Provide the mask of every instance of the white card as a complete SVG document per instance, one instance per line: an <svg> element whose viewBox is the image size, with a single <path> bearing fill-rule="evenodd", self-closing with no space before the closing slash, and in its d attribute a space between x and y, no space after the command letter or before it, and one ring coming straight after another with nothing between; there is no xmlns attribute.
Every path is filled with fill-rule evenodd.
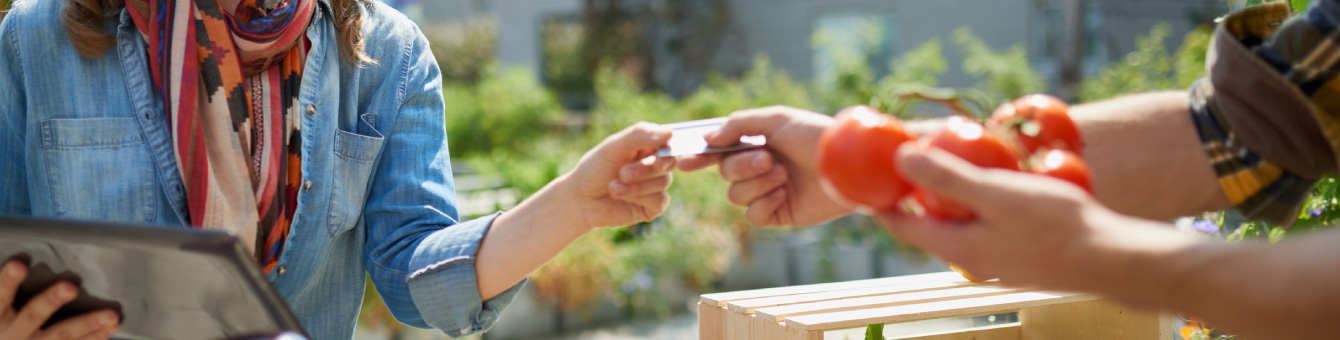
<svg viewBox="0 0 1340 340"><path fill-rule="evenodd" d="M734 151L760 147L766 145L766 138L762 136L742 136L739 143L730 146L718 147L710 147L703 136L707 133L718 130L726 121L726 117L706 119L668 124L662 125L673 129L673 134L666 146L658 148L657 157L671 157Z"/></svg>

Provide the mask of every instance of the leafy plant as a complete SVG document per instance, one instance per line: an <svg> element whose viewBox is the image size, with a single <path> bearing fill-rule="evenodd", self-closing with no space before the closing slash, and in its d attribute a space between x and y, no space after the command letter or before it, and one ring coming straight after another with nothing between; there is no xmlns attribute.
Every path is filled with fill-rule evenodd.
<svg viewBox="0 0 1340 340"><path fill-rule="evenodd" d="M964 58L962 66L968 75L984 79L974 87L983 92L991 100L990 107L994 108L996 103L1028 94L1044 92L1047 82L1035 71L1031 68L1022 45L1015 45L1002 52L994 51L979 38L973 35L965 26L954 31L955 44Z"/></svg>
<svg viewBox="0 0 1340 340"><path fill-rule="evenodd" d="M1136 50L1128 54L1121 60L1108 65L1096 76L1085 80L1081 85L1080 101L1091 101L1104 99L1123 94L1157 90L1186 88L1194 81L1204 76L1205 58L1213 31L1206 25L1193 30L1184 36L1182 44L1175 53L1170 55L1164 47L1164 41L1170 35L1171 27L1164 22L1153 26L1148 34L1137 38Z"/></svg>
<svg viewBox="0 0 1340 340"><path fill-rule="evenodd" d="M872 324L867 326L867 329L865 335L865 340L884 340L883 334L884 324Z"/></svg>

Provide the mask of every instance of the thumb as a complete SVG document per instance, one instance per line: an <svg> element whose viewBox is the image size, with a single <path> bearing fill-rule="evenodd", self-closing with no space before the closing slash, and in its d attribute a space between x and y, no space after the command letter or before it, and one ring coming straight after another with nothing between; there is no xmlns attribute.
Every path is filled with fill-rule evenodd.
<svg viewBox="0 0 1340 340"><path fill-rule="evenodd" d="M898 149L895 159L899 171L904 178L915 185L937 195L954 200L979 213L1000 204L999 200L1017 197L1007 185L991 180L991 174L988 170L981 168L945 151L913 143L906 143Z"/></svg>
<svg viewBox="0 0 1340 340"><path fill-rule="evenodd" d="M731 114L717 131L705 134L704 137L708 144L714 146L727 146L737 144L742 136L749 136L760 135L770 138L772 134L787 124L790 120L786 113L789 108L778 106L737 111Z"/></svg>
<svg viewBox="0 0 1340 340"><path fill-rule="evenodd" d="M636 157L644 154L646 150L653 149L666 145L672 134L672 130L656 124L645 122L638 122L606 138L598 147L599 153L608 157L622 158L629 157Z"/></svg>

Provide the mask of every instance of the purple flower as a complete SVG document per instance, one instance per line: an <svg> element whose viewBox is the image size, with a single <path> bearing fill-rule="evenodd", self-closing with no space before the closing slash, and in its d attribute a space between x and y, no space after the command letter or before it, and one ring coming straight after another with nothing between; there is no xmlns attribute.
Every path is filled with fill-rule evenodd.
<svg viewBox="0 0 1340 340"><path fill-rule="evenodd" d="M1323 212L1325 210L1321 207L1317 207L1317 208L1312 209L1309 214L1312 218L1316 218L1320 216Z"/></svg>
<svg viewBox="0 0 1340 340"><path fill-rule="evenodd" d="M1196 221L1192 226L1192 229L1199 232L1215 234L1219 231L1219 227L1216 223L1206 220Z"/></svg>
<svg viewBox="0 0 1340 340"><path fill-rule="evenodd" d="M653 282L653 277L648 272L644 270L637 273L635 279L636 285L640 288L644 290L650 288Z"/></svg>

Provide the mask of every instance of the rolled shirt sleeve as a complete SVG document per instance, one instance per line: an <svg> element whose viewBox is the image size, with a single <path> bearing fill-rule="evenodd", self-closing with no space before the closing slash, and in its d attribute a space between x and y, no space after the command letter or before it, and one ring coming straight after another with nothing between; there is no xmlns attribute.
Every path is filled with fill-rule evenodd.
<svg viewBox="0 0 1340 340"><path fill-rule="evenodd" d="M402 97L399 112L392 121L378 120L383 128L389 128L363 213L365 238L365 267L378 293L396 319L408 325L423 328L436 328L453 337L460 337L488 330L526 281L522 280L503 293L486 301L482 300L476 280L476 255L486 234L499 213L467 221L459 221L446 134L440 71L424 37L415 26L405 30L383 29L384 34L412 33L413 44L403 49L403 59L386 58L379 62L396 65L407 86L392 89L386 96Z"/></svg>
<svg viewBox="0 0 1340 340"><path fill-rule="evenodd" d="M465 222L429 236L422 241L414 253L410 268L420 268L408 276L410 293L428 325L441 330L454 337L483 332L496 322L499 314L512 300L526 282L526 279L487 301L483 301L478 289L475 265L475 255L489 227L499 214Z"/></svg>
<svg viewBox="0 0 1340 340"><path fill-rule="evenodd" d="M1225 193L1245 218L1289 227L1297 217L1312 187L1321 177L1336 173L1340 134L1340 83L1334 78L1340 47L1335 24L1340 0L1316 1L1304 14L1291 18L1288 3L1272 3L1245 9L1229 15L1216 30L1207 59L1208 77L1197 82L1190 89L1191 114L1204 148Z"/></svg>

